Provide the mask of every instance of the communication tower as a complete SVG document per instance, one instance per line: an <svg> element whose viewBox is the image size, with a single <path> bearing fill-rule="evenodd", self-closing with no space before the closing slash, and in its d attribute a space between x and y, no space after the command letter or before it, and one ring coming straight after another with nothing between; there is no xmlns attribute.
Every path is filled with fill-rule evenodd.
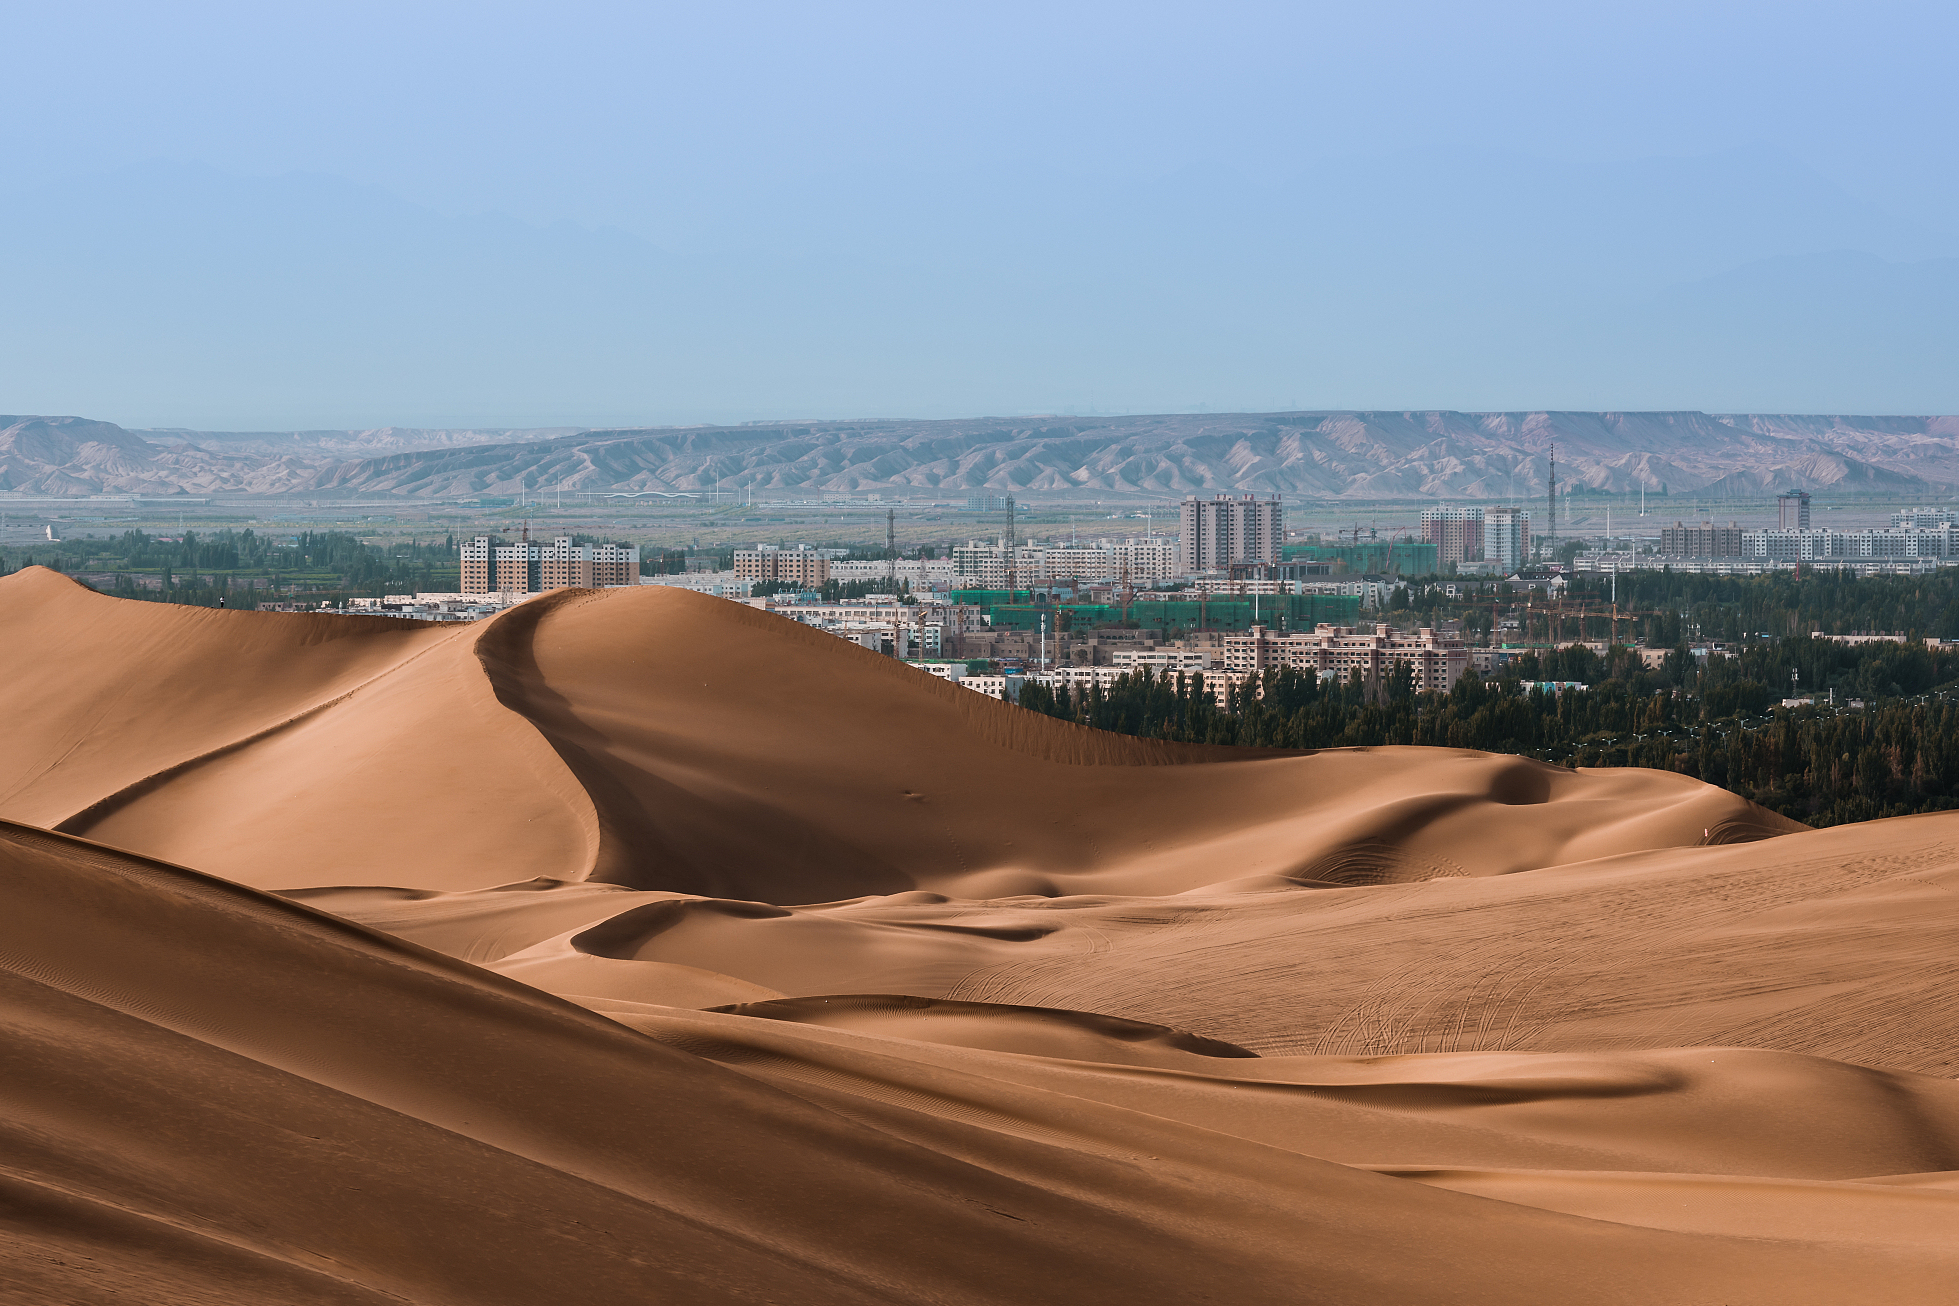
<svg viewBox="0 0 1959 1306"><path fill-rule="evenodd" d="M1017 551L1015 517L1016 504L1013 496L1009 495L1006 500L1006 557L1007 599L1009 606L1013 603L1016 584L1016 565Z"/></svg>
<svg viewBox="0 0 1959 1306"><path fill-rule="evenodd" d="M1557 484L1555 452L1555 444L1551 444L1547 497L1547 527L1544 538L1551 541L1555 537L1557 521L1557 506L1556 502Z"/></svg>

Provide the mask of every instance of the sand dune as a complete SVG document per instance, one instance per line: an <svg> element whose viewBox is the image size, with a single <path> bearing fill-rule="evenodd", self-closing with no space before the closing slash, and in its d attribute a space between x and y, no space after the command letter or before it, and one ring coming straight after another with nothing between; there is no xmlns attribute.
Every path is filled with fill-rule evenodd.
<svg viewBox="0 0 1959 1306"><path fill-rule="evenodd" d="M1623 852L1784 831L1789 823L1687 778L1624 770L1581 775L1519 759L1452 750L1371 749L1264 758L1122 738L1015 711L774 615L675 590L560 591L462 629L376 619L213 611L123 602L92 594L56 574L33 568L0 582L10 638L0 704L19 725L0 782L0 815L78 834L269 888L365 884L461 891L543 877L790 905L921 890L965 898L1089 893L1170 894L1221 883L1363 882L1502 873Z"/></svg>
<svg viewBox="0 0 1959 1306"><path fill-rule="evenodd" d="M0 752L0 986L5 1278L20 1301L354 1302L1933 1302L1959 1294L1959 1006L1949 998L1959 942L1959 815L1808 832L1683 777L1637 771L1582 772L1449 749L1246 754L1115 738L1018 711L762 613L677 592L556 592L475 627L196 610L105 599L46 571L0 579L7 748Z"/></svg>

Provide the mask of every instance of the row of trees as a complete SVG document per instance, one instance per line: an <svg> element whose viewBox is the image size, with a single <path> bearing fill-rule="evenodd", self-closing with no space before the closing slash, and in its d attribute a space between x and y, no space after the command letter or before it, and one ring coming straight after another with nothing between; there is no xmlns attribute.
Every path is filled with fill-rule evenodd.
<svg viewBox="0 0 1959 1306"><path fill-rule="evenodd" d="M209 606L253 606L257 596L301 586L314 598L452 589L458 584L455 543L451 536L378 545L366 543L353 533L304 531L289 537L266 537L249 528L237 532L228 528L204 534L188 530L178 537L160 537L136 529L108 538L81 537L48 542L0 554L5 571L40 563L63 571L109 576L97 586L118 596Z"/></svg>
<svg viewBox="0 0 1959 1306"><path fill-rule="evenodd" d="M1959 652L1896 644L1847 646L1803 638L1760 645L1701 669L1683 648L1651 671L1621 650L1603 659L1579 648L1521 662L1491 683L1466 673L1450 693L1415 693L1404 666L1379 683L1326 681L1290 668L1275 668L1218 696L1202 674L1159 676L1145 669L1120 677L1110 688L1086 687L1058 694L1040 683L1021 690L1021 707L1119 733L1187 742L1297 749L1404 744L1472 748L1579 766L1647 766L1697 776L1801 821L1822 825L1959 806L1959 705L1929 690L1959 675ZM1784 709L1768 686L1788 666L1839 685L1839 707ZM1578 680L1589 688L1547 691L1531 681ZM1848 708L1851 688L1869 697L1863 709Z"/></svg>
<svg viewBox="0 0 1959 1306"><path fill-rule="evenodd" d="M1679 573L1664 569L1621 572L1615 579L1608 575L1574 575L1564 597L1566 607L1581 601L1595 607L1581 630L1574 617L1560 617L1540 597L1521 637L1607 638L1612 636L1612 618L1599 612L1615 601L1621 614L1616 627L1617 638L1663 648L1694 639L1736 642L1750 637L1771 638L1808 633L1900 632L1917 637L1959 638L1959 569L1943 568L1923 576L1860 576L1837 570L1781 571L1762 576L1726 576ZM1507 606L1524 604L1526 596L1506 594L1504 585L1489 586L1457 599L1447 597L1442 577L1417 580L1391 598L1394 611L1411 611L1423 625L1454 617L1471 630L1489 630L1492 599Z"/></svg>

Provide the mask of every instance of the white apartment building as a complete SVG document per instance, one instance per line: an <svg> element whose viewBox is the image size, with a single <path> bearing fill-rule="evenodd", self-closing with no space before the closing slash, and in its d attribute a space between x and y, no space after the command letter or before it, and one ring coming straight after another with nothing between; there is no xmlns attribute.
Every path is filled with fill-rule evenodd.
<svg viewBox="0 0 1959 1306"><path fill-rule="evenodd" d="M1891 517L1891 526L1925 529L1934 529L1955 524L1954 511L1949 508L1915 507L1894 512Z"/></svg>
<svg viewBox="0 0 1959 1306"><path fill-rule="evenodd" d="M1518 508L1503 507L1484 510L1483 554L1484 560L1497 563L1507 570L1520 567L1529 559L1532 541L1529 512Z"/></svg>
<svg viewBox="0 0 1959 1306"><path fill-rule="evenodd" d="M1055 688L1096 686L1106 691L1123 675L1130 674L1132 667L1107 666L1103 667L1071 667L1057 668L1042 674L1040 678Z"/></svg>
<svg viewBox="0 0 1959 1306"><path fill-rule="evenodd" d="M1135 671L1134 666L1113 666L1109 667L1061 667L1048 672L1028 674L1024 680L1045 683L1060 693L1071 688L1084 691L1092 686L1100 687L1105 693L1118 679ZM1203 674L1206 689L1221 707L1225 706L1231 689L1241 685L1249 678L1244 674L1210 668L1196 667L1181 669L1164 669L1158 674L1173 675Z"/></svg>
<svg viewBox="0 0 1959 1306"><path fill-rule="evenodd" d="M1112 670L1121 673L1141 667L1148 667L1161 672L1181 672L1208 671L1217 666L1219 655L1207 650L1155 648L1151 649L1120 649L1112 654Z"/></svg>
<svg viewBox="0 0 1959 1306"><path fill-rule="evenodd" d="M1249 676L1277 666L1314 671L1322 677L1345 681L1358 671L1370 683L1379 683L1396 663L1410 666L1415 690L1444 692L1452 688L1469 663L1469 652L1458 636L1442 635L1427 627L1410 634L1380 625L1373 630L1320 624L1311 632L1276 632L1261 626L1225 639L1225 669Z"/></svg>
<svg viewBox="0 0 1959 1306"><path fill-rule="evenodd" d="M1023 677L987 674L968 674L957 682L964 687L1000 701L1017 701Z"/></svg>
<svg viewBox="0 0 1959 1306"><path fill-rule="evenodd" d="M1009 553L1005 540L992 544L970 539L966 545L954 547L952 551L952 583L954 588L1005 590L1009 581ZM1013 550L1012 582L1015 589L1040 584L1044 550L1030 540Z"/></svg>
<svg viewBox="0 0 1959 1306"><path fill-rule="evenodd" d="M1177 575L1178 551L1174 538L1060 543L1028 540L1014 552L1014 587L1072 582L1120 583L1126 567L1130 583L1140 587ZM1004 543L971 542L954 548L950 565L950 582L957 588L1007 589L1007 550Z"/></svg>
<svg viewBox="0 0 1959 1306"><path fill-rule="evenodd" d="M1874 560L1959 557L1959 528L1947 523L1934 528L1894 527L1852 531L1837 531L1824 528L1743 531L1742 548L1744 558L1780 560Z"/></svg>
<svg viewBox="0 0 1959 1306"><path fill-rule="evenodd" d="M1139 540L1133 538L1120 541L1101 539L1091 542L1048 543L1043 548L1042 577L1049 582L1082 581L1120 583L1126 571L1131 584L1141 586L1178 575L1178 543L1172 536Z"/></svg>
<svg viewBox="0 0 1959 1306"><path fill-rule="evenodd" d="M1381 609L1386 605L1393 590L1407 585L1397 577L1368 576L1337 579L1287 580L1251 580L1212 575L1192 578L1189 592L1217 595L1244 596L1322 595L1357 597L1363 609Z"/></svg>
<svg viewBox="0 0 1959 1306"><path fill-rule="evenodd" d="M853 640L875 650L888 651L897 657L937 658L949 650L958 636L981 627L980 606L930 603L902 604L877 595L863 600L829 604L768 600L750 600L754 605L809 626Z"/></svg>
<svg viewBox="0 0 1959 1306"><path fill-rule="evenodd" d="M558 537L548 545L526 540L513 543L491 536L480 536L459 546L460 592L472 594L537 592L562 587L604 587L634 584L639 579L640 561L637 546L576 545L571 537Z"/></svg>
<svg viewBox="0 0 1959 1306"><path fill-rule="evenodd" d="M736 551L732 557L736 576L755 582L774 582L798 585L807 589L816 589L831 577L831 562L822 552L805 545L790 549L769 545L759 545L754 549Z"/></svg>
<svg viewBox="0 0 1959 1306"><path fill-rule="evenodd" d="M1241 579L1224 575L1212 574L1191 578L1190 591L1221 595L1282 595L1303 592L1302 582L1274 579Z"/></svg>
<svg viewBox="0 0 1959 1306"><path fill-rule="evenodd" d="M913 589L942 588L950 585L954 578L954 561L950 558L924 560L914 559L833 561L829 563L829 580L841 582L881 581L893 576Z"/></svg>
<svg viewBox="0 0 1959 1306"><path fill-rule="evenodd" d="M1319 580L1295 582L1295 592L1301 594L1314 594L1359 597L1362 609L1382 610L1386 607L1394 590L1407 587L1405 581L1391 577L1363 577L1343 580Z"/></svg>
<svg viewBox="0 0 1959 1306"><path fill-rule="evenodd" d="M1208 499L1187 495L1180 506L1181 530L1177 568L1180 575L1227 568L1234 563L1257 562L1278 563L1284 538L1284 507L1278 495L1262 500L1251 494L1237 495L1217 494Z"/></svg>
<svg viewBox="0 0 1959 1306"><path fill-rule="evenodd" d="M681 589L726 598L747 598L752 592L754 581L751 577L740 575L733 571L693 572L672 575L640 576L639 584Z"/></svg>

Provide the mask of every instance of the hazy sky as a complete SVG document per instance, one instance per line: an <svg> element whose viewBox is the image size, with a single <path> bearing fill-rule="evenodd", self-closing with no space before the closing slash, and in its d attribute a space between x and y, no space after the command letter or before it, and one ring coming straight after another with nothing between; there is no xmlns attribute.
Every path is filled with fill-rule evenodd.
<svg viewBox="0 0 1959 1306"><path fill-rule="evenodd" d="M1959 5L1641 4L1035 5L12 5L0 11L8 106L1 118L0 411L76 411L136 424L297 426L411 422L661 422L752 417L1277 406L1959 408L1958 336L1938 306L1959 250L1959 121L1951 78ZM454 241L485 241L479 267L512 290L500 301L459 268L403 299L402 276ZM247 286L211 298L238 240L266 242ZM245 229L199 251L197 236L236 220ZM1722 368L1704 368L1708 339L1735 347ZM1829 323L1805 337L1790 313Z"/></svg>

